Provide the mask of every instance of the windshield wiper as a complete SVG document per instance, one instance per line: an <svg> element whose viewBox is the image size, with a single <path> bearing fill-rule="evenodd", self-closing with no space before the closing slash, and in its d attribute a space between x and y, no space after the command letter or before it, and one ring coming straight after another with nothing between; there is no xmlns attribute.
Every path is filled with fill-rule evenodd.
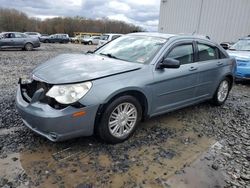
<svg viewBox="0 0 250 188"><path fill-rule="evenodd" d="M118 59L120 59L115 56L109 53L105 54L106 53L100 53L100 55L102 55L106 56L110 58Z"/></svg>

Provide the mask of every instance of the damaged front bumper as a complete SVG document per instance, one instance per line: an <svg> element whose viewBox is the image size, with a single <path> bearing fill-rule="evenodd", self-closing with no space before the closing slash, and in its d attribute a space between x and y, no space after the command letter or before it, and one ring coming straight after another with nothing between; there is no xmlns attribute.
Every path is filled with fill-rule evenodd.
<svg viewBox="0 0 250 188"><path fill-rule="evenodd" d="M19 112L25 125L35 132L47 138L52 141L56 142L82 136L89 136L93 134L95 119L98 108L98 105L88 106L70 106L72 105L58 107L55 105L48 104L48 100L45 100L45 93L46 87L38 87L32 86L32 83L23 84L20 79L19 83L16 96L16 105ZM31 87L35 87L33 92L27 91L27 86ZM84 112L82 116L75 116L75 114L80 112Z"/></svg>

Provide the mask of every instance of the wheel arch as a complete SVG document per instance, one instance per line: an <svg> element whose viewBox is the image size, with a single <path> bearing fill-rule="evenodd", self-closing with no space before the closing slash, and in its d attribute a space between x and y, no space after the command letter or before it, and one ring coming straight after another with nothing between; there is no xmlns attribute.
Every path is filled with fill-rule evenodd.
<svg viewBox="0 0 250 188"><path fill-rule="evenodd" d="M227 78L230 80L230 89L231 91L234 81L234 76L232 74L228 74L224 77Z"/></svg>
<svg viewBox="0 0 250 188"><path fill-rule="evenodd" d="M135 97L141 105L142 109L142 120L148 118L148 111L149 105L148 100L145 94L145 93L140 90L134 89L128 89L130 90L121 91L117 92L114 94L108 97L103 104L100 105L97 112L95 120L95 133L96 131L96 127L97 127L102 115L104 111L111 102L116 99L122 96L129 95Z"/></svg>

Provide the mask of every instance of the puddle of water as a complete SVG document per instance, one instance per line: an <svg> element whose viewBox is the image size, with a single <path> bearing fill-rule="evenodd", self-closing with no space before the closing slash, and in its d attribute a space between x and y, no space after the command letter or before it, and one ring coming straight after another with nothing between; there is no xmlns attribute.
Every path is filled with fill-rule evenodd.
<svg viewBox="0 0 250 188"><path fill-rule="evenodd" d="M24 173L24 169L23 169L21 164L20 161L20 155L17 153L12 153L14 154L9 154L6 158L2 159L0 159L0 177L2 177L8 180L9 182L14 181L22 174ZM21 183L19 187L19 188L23 188L28 186L22 183Z"/></svg>
<svg viewBox="0 0 250 188"><path fill-rule="evenodd" d="M220 170L216 171L211 168L213 161L205 160L205 157L211 156L214 151L213 150L214 148L219 146L219 148L217 148L218 150L221 145L217 142L209 149L210 151L204 153L189 166L185 168L184 169L185 173L181 173L181 174L170 177L167 181L167 184L171 187L176 188L174 187L183 188L190 188L211 187L217 187L217 188L226 186L225 185L225 183L223 174Z"/></svg>

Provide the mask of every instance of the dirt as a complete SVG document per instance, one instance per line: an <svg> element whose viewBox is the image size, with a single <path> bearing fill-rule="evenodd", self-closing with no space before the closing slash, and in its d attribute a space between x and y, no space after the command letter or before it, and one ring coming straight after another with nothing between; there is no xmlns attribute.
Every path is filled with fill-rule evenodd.
<svg viewBox="0 0 250 188"><path fill-rule="evenodd" d="M80 53L96 47L76 44L44 44L40 49L30 52L12 50L8 51L0 51L0 87L1 91L0 102L0 187L112 187L185 187L189 188L202 187L246 187L250 185L248 178L249 170L250 145L248 141L250 136L250 83L236 84L225 105L221 107L215 107L207 102L153 118L141 123L133 136L126 142L116 145L108 145L94 137L79 138L64 142L53 143L34 133L24 126L15 108L14 100L17 81L20 76L29 76L30 71L39 64L61 53Z"/></svg>

